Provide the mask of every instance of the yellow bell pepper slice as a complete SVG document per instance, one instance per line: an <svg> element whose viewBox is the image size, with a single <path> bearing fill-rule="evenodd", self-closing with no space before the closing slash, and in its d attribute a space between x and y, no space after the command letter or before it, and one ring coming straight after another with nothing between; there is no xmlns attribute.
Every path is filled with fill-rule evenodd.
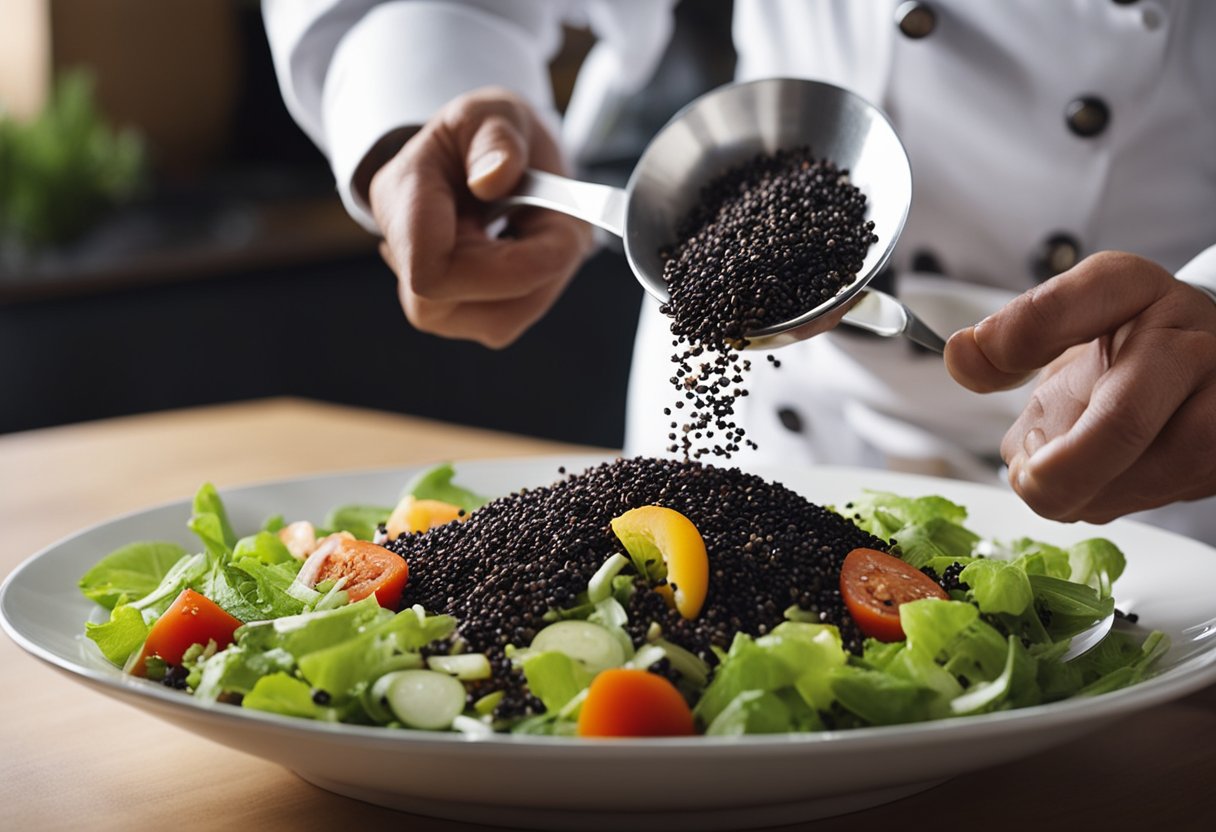
<svg viewBox="0 0 1216 832"><path fill-rule="evenodd" d="M408 494L399 502L386 523L386 530L390 539L394 539L402 534L409 532L424 532L430 529L459 519L463 519L466 515L460 507L442 501L426 499L420 500Z"/></svg>
<svg viewBox="0 0 1216 832"><path fill-rule="evenodd" d="M611 526L640 573L652 581L666 579L667 583L655 588L686 619L696 618L704 603L708 589L709 567L705 544L694 524L684 515L672 509L655 505L649 505L630 510L612 520Z"/></svg>

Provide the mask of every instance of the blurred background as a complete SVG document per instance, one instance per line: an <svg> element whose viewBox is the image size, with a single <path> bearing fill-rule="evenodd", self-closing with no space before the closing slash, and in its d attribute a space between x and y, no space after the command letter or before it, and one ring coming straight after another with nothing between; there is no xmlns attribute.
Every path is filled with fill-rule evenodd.
<svg viewBox="0 0 1216 832"><path fill-rule="evenodd" d="M297 395L562 440L618 447L623 436L625 386L641 293L618 252L607 248L588 263L554 311L518 343L500 352L420 334L409 327L397 304L394 276L376 255L375 241L345 215L325 160L290 119L279 96L257 2L248 0L4 0L0 5L0 434L105 417L275 395ZM694 96L731 78L730 2L687 0L677 8L676 35L648 93L633 100L612 141L578 173L590 179L623 184L643 146L668 117ZM594 40L590 32L572 28L551 68L558 105L566 102L579 64Z"/></svg>

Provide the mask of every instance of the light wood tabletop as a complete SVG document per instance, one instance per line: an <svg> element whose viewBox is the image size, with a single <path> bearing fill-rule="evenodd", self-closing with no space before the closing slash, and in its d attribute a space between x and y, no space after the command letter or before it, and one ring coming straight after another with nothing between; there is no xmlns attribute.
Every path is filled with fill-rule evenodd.
<svg viewBox="0 0 1216 832"><path fill-rule="evenodd" d="M0 436L0 579L31 554L73 532L116 515L191 494L203 479L223 487L313 473L466 459L574 452L611 452L294 399L271 400L169 412ZM0 639L0 829L12 830L335 829L381 824L414 830L469 830L477 827L408 815L329 794L274 764L232 750L175 727L78 684L26 654L5 636ZM1105 730L1025 759L960 777L898 802L806 826L819 830L869 829L890 826L1003 829L1216 829L1216 687L1212 688L1120 721Z"/></svg>

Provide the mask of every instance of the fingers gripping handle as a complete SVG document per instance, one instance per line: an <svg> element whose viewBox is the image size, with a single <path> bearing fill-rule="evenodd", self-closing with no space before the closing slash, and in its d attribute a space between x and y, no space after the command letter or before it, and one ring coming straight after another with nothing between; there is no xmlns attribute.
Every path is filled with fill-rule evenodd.
<svg viewBox="0 0 1216 832"><path fill-rule="evenodd" d="M516 207L525 206L539 207L560 212L600 227L620 237L624 232L626 191L611 186L574 180L530 168L524 174L515 192L510 196L492 203L489 208L489 220L497 219Z"/></svg>

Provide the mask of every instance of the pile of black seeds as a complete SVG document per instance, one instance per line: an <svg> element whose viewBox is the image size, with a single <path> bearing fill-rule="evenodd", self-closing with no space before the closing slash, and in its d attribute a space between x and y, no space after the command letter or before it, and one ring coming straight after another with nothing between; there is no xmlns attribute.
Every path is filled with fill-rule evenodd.
<svg viewBox="0 0 1216 832"><path fill-rule="evenodd" d="M658 623L665 637L714 663L711 645L727 649L736 632L761 635L783 621L785 609L794 604L841 628L846 647L858 651L863 640L845 611L839 593L839 570L846 553L859 546L886 549L886 545L838 515L812 503L783 486L743 472L685 461L638 458L606 463L543 488L522 491L497 500L476 511L465 522L449 524L423 534L405 535L386 545L409 561L410 577L401 605L420 604L430 612L452 614L460 622L458 634L470 650L486 652L493 666L494 678L474 688L473 699L499 689L506 693L497 713L501 717L521 716L541 709L504 653L506 645L527 646L545 623L546 612L571 606L592 575L612 553L624 551L610 527L611 519L632 508L652 504L670 507L690 518L705 540L710 564L709 590L700 617L685 621L648 587L634 593L629 609L631 636L640 644L652 622Z"/></svg>
<svg viewBox="0 0 1216 832"><path fill-rule="evenodd" d="M671 381L690 408L684 421L672 421L669 450L697 460L708 453L727 458L744 443L755 446L733 419L735 401L748 393L742 385L750 365L736 351L747 344L746 334L795 318L831 298L855 279L870 245L876 241L873 222L866 220L866 197L850 183L848 173L828 161L814 158L809 148L803 147L759 155L715 179L703 189L698 203L676 230L681 243L664 254L664 277L671 296L663 311L673 318L676 372Z"/></svg>

